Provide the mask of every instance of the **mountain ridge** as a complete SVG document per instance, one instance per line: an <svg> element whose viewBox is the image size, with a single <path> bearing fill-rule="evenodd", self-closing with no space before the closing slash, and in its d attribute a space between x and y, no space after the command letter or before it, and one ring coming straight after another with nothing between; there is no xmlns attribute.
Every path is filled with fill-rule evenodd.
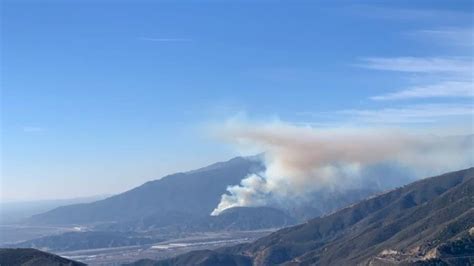
<svg viewBox="0 0 474 266"><path fill-rule="evenodd" d="M179 210L187 215L200 216L207 215L214 209L228 185L237 184L251 172L258 171L263 167L260 162L242 157L237 157L221 164L215 164L210 168L206 169L206 167L192 171L168 175L160 179L149 181L139 186L120 194L92 203L63 206L42 214L31 217L28 222L35 224L79 224L129 221L152 215L160 215L165 217L167 213Z"/></svg>
<svg viewBox="0 0 474 266"><path fill-rule="evenodd" d="M203 251L200 258L198 252L193 253L192 257L201 261L203 265L214 265L212 258L218 255L222 259L232 260L235 256L246 256L250 261L249 265L382 265L393 265L399 260L407 264L439 262L443 265L446 254L444 250L454 250L462 254L468 254L463 257L446 259L462 263L474 263L474 247L468 245L473 243L474 208L474 167L463 170L423 179L402 187L365 200L326 216L313 219L305 223L277 231L252 243L223 248L213 251ZM186 261L186 253L173 259L156 262L149 265L182 265L179 261ZM390 253L395 258L388 258ZM392 254L404 254L398 256Z"/></svg>
<svg viewBox="0 0 474 266"><path fill-rule="evenodd" d="M208 216L219 203L223 194L227 193L227 187L239 184L242 179L253 173L260 172L265 169L261 155L246 157L237 157L224 162L219 162L195 170L168 175L160 179L150 181L124 192L96 202L63 206L44 213L32 216L27 222L36 225L68 225L92 227L99 227L99 230L146 230L161 227L184 225L190 221L219 221ZM280 214L280 219L285 226L290 225L288 215L299 221L306 220L327 213L379 191L378 189L362 188L329 193L321 191L310 196L318 201L307 200L294 208L288 209L278 206L260 206L283 210ZM187 225L180 228L192 228Z"/></svg>

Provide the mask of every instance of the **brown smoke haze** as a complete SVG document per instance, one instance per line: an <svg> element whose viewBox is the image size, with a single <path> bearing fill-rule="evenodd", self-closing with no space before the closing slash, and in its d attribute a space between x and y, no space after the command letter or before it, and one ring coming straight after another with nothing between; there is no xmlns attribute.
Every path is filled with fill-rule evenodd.
<svg viewBox="0 0 474 266"><path fill-rule="evenodd" d="M385 163L396 165L411 175L420 178L448 171L472 166L474 162L472 136L454 137L442 137L431 134L412 134L405 130L340 128L332 129L321 129L291 125L283 122L263 123L244 123L230 122L218 130L218 136L235 145L239 149L263 152L266 169L263 173L250 175L237 186L228 187L228 193L223 195L221 201L212 214L216 215L228 208L240 206L260 206L267 205L271 202L281 202L287 199L296 200L318 190L342 190L364 185L365 168Z"/></svg>

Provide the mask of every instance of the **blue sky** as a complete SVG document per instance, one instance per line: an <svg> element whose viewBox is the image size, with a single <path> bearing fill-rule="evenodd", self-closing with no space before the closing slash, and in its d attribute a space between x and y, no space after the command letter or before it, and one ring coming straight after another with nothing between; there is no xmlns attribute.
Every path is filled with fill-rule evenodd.
<svg viewBox="0 0 474 266"><path fill-rule="evenodd" d="M213 138L206 128L236 116L259 121L277 118L290 123L318 126L335 125L380 126L441 129L448 134L464 134L473 132L473 28L472 1L398 1L383 5L377 1L198 1L37 1L2 1L2 102L2 200L22 200L59 198L116 193L170 173L187 170L237 155L233 148Z"/></svg>

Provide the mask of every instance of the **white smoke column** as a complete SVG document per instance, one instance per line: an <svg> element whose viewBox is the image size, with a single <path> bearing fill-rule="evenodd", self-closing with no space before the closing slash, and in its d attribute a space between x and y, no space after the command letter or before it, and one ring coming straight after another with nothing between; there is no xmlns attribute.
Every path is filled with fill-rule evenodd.
<svg viewBox="0 0 474 266"><path fill-rule="evenodd" d="M401 131L385 130L343 129L317 129L310 127L300 127L280 122L265 124L250 124L230 122L220 132L221 136L240 147L248 147L265 152L265 159L266 169L264 173L251 175L244 179L239 186L228 186L228 194L222 195L221 201L211 215L216 215L228 208L240 206L260 206L288 200L296 201L310 193L322 189L343 189L352 187L362 181L361 171L366 167L384 162L395 162L416 172L420 177L444 171L455 170L472 165L472 141L466 145L458 140L409 134Z"/></svg>

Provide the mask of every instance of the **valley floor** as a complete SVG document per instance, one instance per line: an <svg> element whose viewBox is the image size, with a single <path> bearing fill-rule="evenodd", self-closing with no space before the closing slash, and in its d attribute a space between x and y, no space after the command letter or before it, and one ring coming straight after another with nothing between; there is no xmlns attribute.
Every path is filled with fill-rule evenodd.
<svg viewBox="0 0 474 266"><path fill-rule="evenodd" d="M245 231L231 232L194 234L188 237L165 241L149 245L96 249L82 250L56 253L60 256L91 265L120 265L126 263L130 263L142 259L149 259L158 260L172 257L184 253L195 250L212 249L254 241L259 238L267 235L275 230L260 230L258 231Z"/></svg>

